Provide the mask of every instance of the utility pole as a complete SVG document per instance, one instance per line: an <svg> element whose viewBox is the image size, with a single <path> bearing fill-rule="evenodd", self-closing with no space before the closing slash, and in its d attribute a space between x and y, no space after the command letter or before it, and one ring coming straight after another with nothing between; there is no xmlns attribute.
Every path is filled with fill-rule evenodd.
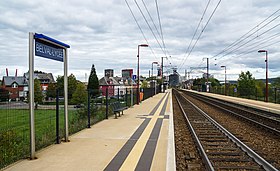
<svg viewBox="0 0 280 171"><path fill-rule="evenodd" d="M187 78L187 70L185 68L185 81Z"/></svg>
<svg viewBox="0 0 280 171"><path fill-rule="evenodd" d="M163 90L163 82L164 84L163 79L163 57L161 57L162 61L161 59L161 85L162 83L161 88L161 92L165 92Z"/></svg>
<svg viewBox="0 0 280 171"><path fill-rule="evenodd" d="M221 66L221 68L225 68L225 88L224 93L226 96L227 92L227 87L226 80L227 82L226 75L226 66Z"/></svg>
<svg viewBox="0 0 280 171"><path fill-rule="evenodd" d="M207 79L206 92L210 91L209 90L209 82L208 84L209 78L209 58L207 58Z"/></svg>
<svg viewBox="0 0 280 171"><path fill-rule="evenodd" d="M161 87L163 93L164 91L163 90L164 86L163 85L164 85L163 72L163 58L166 58L167 60L167 57L161 57L161 73L162 79L161 77L162 86Z"/></svg>
<svg viewBox="0 0 280 171"><path fill-rule="evenodd" d="M207 84L208 86L209 76L209 58L207 58Z"/></svg>
<svg viewBox="0 0 280 171"><path fill-rule="evenodd" d="M266 50L260 50L257 52L261 53L265 52L266 53L266 57L265 61L266 65L266 96L265 101L268 102L268 51Z"/></svg>
<svg viewBox="0 0 280 171"><path fill-rule="evenodd" d="M156 95L156 86L157 80L155 79L154 81L153 76L153 64L157 64L158 66L158 62L152 62L152 79L154 82L154 88L155 92L154 95ZM157 75L157 74L156 73L156 75Z"/></svg>

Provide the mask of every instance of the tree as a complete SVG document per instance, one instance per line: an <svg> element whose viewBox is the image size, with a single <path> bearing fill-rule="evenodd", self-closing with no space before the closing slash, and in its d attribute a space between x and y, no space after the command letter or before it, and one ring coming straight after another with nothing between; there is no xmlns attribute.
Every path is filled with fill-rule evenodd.
<svg viewBox="0 0 280 171"><path fill-rule="evenodd" d="M202 78L197 78L193 80L193 86L200 86L204 83L203 82Z"/></svg>
<svg viewBox="0 0 280 171"><path fill-rule="evenodd" d="M220 86L220 83L217 79L213 78L209 78L208 81L211 82L211 86L213 87Z"/></svg>
<svg viewBox="0 0 280 171"><path fill-rule="evenodd" d="M64 76L58 76L56 80L57 83L56 88L57 88L59 92L59 96L63 96L64 90Z"/></svg>
<svg viewBox="0 0 280 171"><path fill-rule="evenodd" d="M145 79L142 83L141 88L148 88L148 83Z"/></svg>
<svg viewBox="0 0 280 171"><path fill-rule="evenodd" d="M278 77L272 82L272 86L275 87L280 88L280 77Z"/></svg>
<svg viewBox="0 0 280 171"><path fill-rule="evenodd" d="M242 72L241 73L239 76L238 81L238 90L241 96L243 96L254 95L256 84L255 78L252 75L248 70L246 73Z"/></svg>
<svg viewBox="0 0 280 171"><path fill-rule="evenodd" d="M89 77L87 89L90 90L91 93L90 93L92 97L99 95L99 83L98 76L97 78L95 67L93 63L91 70L90 76Z"/></svg>
<svg viewBox="0 0 280 171"><path fill-rule="evenodd" d="M52 83L51 82L48 86L47 93L46 92L47 97L55 98L56 96L56 86Z"/></svg>
<svg viewBox="0 0 280 171"><path fill-rule="evenodd" d="M87 92L85 86L82 82L78 82L77 85L75 92L73 94L72 99L72 103L75 104L85 104L85 103L87 99Z"/></svg>
<svg viewBox="0 0 280 171"><path fill-rule="evenodd" d="M39 103L42 103L43 99L43 96L40 84L40 81L38 79L34 79L34 95L35 109L37 109Z"/></svg>
<svg viewBox="0 0 280 171"><path fill-rule="evenodd" d="M265 84L264 82L260 80L256 80L256 91L257 91L256 95L259 97L263 97L264 96Z"/></svg>
<svg viewBox="0 0 280 171"><path fill-rule="evenodd" d="M72 96L75 91L77 87L77 83L78 83L75 76L72 74L71 73L69 77L68 75L68 89L69 99L72 99Z"/></svg>
<svg viewBox="0 0 280 171"><path fill-rule="evenodd" d="M71 99L73 94L76 89L77 85L77 81L75 76L72 74L71 73L69 77L68 75L68 98ZM59 91L59 95L62 96L64 93L64 76L58 76L56 82L57 80L57 87Z"/></svg>

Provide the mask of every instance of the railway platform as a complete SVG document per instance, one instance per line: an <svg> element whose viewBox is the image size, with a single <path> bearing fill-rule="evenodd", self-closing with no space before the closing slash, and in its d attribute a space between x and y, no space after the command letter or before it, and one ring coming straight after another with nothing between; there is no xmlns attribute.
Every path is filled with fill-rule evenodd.
<svg viewBox="0 0 280 171"><path fill-rule="evenodd" d="M108 119L96 124L89 128L70 136L70 142L50 146L36 153L37 160L21 160L5 169L9 171L32 171L65 170L69 171L74 170L124 170L176 170L175 157L174 137L172 103L172 95L170 89L167 92L158 94L146 100L135 106L124 111L124 115L115 120L113 116Z"/></svg>
<svg viewBox="0 0 280 171"><path fill-rule="evenodd" d="M229 96L222 95L211 93L203 92L199 92L191 90L187 90L185 91L189 91L211 97L228 101L234 103L235 103L246 106L253 108L262 110L278 114L280 114L280 106L279 104L269 103L263 101L259 101L255 100L242 98Z"/></svg>

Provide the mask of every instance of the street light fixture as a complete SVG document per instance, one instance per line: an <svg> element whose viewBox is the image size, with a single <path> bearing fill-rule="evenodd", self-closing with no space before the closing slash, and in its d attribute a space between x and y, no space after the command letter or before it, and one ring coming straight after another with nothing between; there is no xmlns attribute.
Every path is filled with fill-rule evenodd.
<svg viewBox="0 0 280 171"><path fill-rule="evenodd" d="M225 68L225 88L224 93L226 96L226 87L227 89L226 80L226 66L221 66L221 68Z"/></svg>
<svg viewBox="0 0 280 171"><path fill-rule="evenodd" d="M266 61L266 97L265 101L268 102L268 51L266 50L260 50L257 52L261 53L265 52L266 54L266 58L265 63Z"/></svg>
<svg viewBox="0 0 280 171"><path fill-rule="evenodd" d="M140 47L148 47L148 45L146 44L141 44L139 45L138 46L138 52L137 56L138 60L137 71L137 80L138 78L137 83L137 103L139 106L140 100L140 94L139 83L140 79L139 72L139 51Z"/></svg>

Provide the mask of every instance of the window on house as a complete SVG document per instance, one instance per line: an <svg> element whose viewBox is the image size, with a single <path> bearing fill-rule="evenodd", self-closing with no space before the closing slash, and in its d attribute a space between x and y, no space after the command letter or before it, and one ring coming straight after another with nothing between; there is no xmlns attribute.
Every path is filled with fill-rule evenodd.
<svg viewBox="0 0 280 171"><path fill-rule="evenodd" d="M18 85L15 83L13 83L12 86L12 88L18 88Z"/></svg>

